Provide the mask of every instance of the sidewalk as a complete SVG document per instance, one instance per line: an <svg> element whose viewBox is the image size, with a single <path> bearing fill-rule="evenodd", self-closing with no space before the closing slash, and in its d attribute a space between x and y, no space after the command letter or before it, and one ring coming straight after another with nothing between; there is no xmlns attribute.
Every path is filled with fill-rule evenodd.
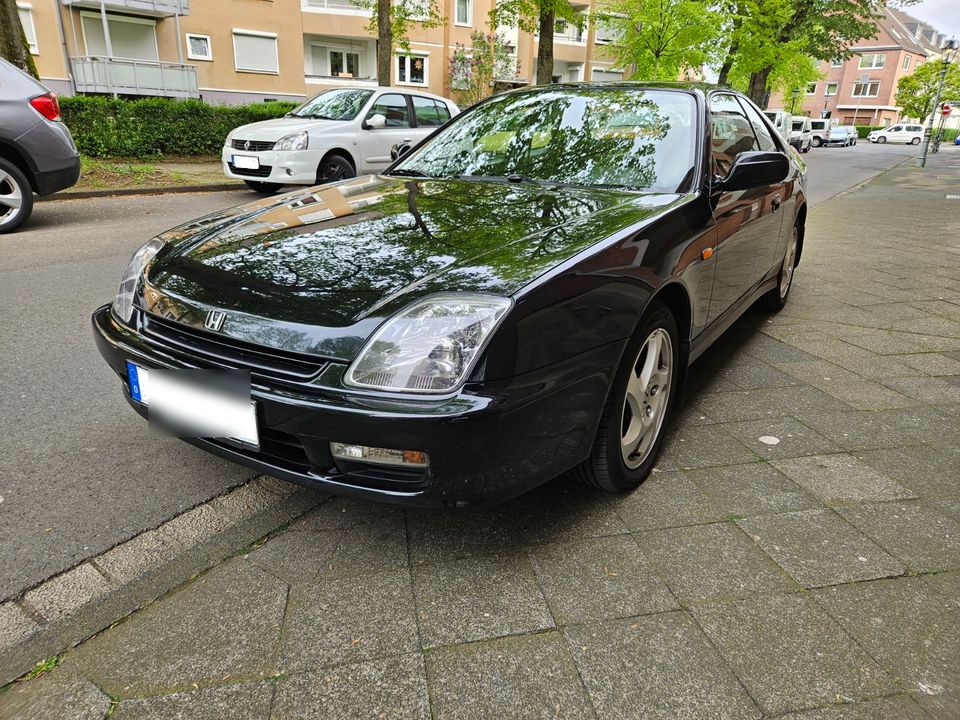
<svg viewBox="0 0 960 720"><path fill-rule="evenodd" d="M734 718L954 720L960 716L960 198L960 152L945 147L922 171L906 163L811 210L803 256L789 305L776 317L752 311L692 368L686 404L677 414L657 473L631 496L605 497L562 478L498 510L468 514L408 510L321 496L295 520L51 662L41 676L16 682L0 694L0 719L74 718L280 718Z"/></svg>

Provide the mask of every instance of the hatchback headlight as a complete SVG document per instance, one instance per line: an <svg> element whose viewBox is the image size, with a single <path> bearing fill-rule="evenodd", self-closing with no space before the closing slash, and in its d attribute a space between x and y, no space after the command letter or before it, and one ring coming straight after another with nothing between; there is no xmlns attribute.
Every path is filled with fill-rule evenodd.
<svg viewBox="0 0 960 720"><path fill-rule="evenodd" d="M371 336L347 371L343 381L349 386L397 392L442 393L453 390L467 378L490 336L512 305L508 298L479 294L458 293L432 295L412 304L387 321Z"/></svg>
<svg viewBox="0 0 960 720"><path fill-rule="evenodd" d="M124 274L112 305L113 311L117 318L125 323L129 322L132 314L134 298L143 273L146 268L166 242L158 238L154 238L139 248L134 254Z"/></svg>
<svg viewBox="0 0 960 720"><path fill-rule="evenodd" d="M308 148L308 142L309 138L307 130L303 130L285 136L278 141L275 146L276 150L286 151L297 150L304 150Z"/></svg>

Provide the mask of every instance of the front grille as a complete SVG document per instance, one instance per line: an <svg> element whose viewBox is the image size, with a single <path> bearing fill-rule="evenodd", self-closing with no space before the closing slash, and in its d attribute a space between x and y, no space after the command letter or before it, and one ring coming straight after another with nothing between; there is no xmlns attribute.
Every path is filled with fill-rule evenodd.
<svg viewBox="0 0 960 720"><path fill-rule="evenodd" d="M147 313L142 313L142 329L145 338L173 354L184 354L207 361L210 366L249 370L252 376L295 383L311 382L328 364L326 360L303 354L270 348L215 334Z"/></svg>
<svg viewBox="0 0 960 720"><path fill-rule="evenodd" d="M246 140L232 139L232 145L233 149L254 152L258 152L271 150L275 147L275 142L265 141Z"/></svg>
<svg viewBox="0 0 960 720"><path fill-rule="evenodd" d="M258 177L260 178L269 177L272 171L272 166L261 166L256 169L238 168L232 163L228 163L228 166L233 173L243 176Z"/></svg>
<svg viewBox="0 0 960 720"><path fill-rule="evenodd" d="M256 450L236 447L232 442L219 439L207 439L207 441L233 450L251 458L256 459L298 474L307 475L310 471L310 463L302 442L299 437L280 431L265 427L261 419L259 423L260 449Z"/></svg>

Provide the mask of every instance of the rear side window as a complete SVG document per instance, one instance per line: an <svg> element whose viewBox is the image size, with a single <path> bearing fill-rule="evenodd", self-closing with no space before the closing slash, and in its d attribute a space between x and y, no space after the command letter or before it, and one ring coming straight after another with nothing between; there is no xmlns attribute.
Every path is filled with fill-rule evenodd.
<svg viewBox="0 0 960 720"><path fill-rule="evenodd" d="M415 117L419 127L436 127L441 125L448 120L450 116L445 104L434 100L430 98L416 96L412 96Z"/></svg>
<svg viewBox="0 0 960 720"><path fill-rule="evenodd" d="M368 118L379 113L386 118L386 127L411 127L407 100L407 96L399 94L385 94L376 99L367 116Z"/></svg>
<svg viewBox="0 0 960 720"><path fill-rule="evenodd" d="M710 105L712 125L711 151L719 176L727 176L739 154L759 149L751 124L747 117L743 108L733 95L716 94L711 97Z"/></svg>

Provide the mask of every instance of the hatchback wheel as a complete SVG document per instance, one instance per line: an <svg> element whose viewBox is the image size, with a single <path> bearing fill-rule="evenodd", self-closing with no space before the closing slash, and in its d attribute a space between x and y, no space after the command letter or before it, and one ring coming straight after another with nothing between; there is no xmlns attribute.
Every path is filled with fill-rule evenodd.
<svg viewBox="0 0 960 720"><path fill-rule="evenodd" d="M800 229L798 225L794 225L788 243L777 279L777 286L764 295L761 299L763 306L771 310L777 311L783 308L786 304L791 287L796 265L796 257L799 244Z"/></svg>
<svg viewBox="0 0 960 720"><path fill-rule="evenodd" d="M282 185L277 183L258 182L256 181L244 180L245 184L252 190L263 195L272 195L276 193L281 189Z"/></svg>
<svg viewBox="0 0 960 720"><path fill-rule="evenodd" d="M913 145L917 145L921 142L920 138L915 137L911 140L911 144Z"/></svg>
<svg viewBox="0 0 960 720"><path fill-rule="evenodd" d="M32 189L28 180L17 166L0 157L0 234L14 231L22 225L30 216L33 206L33 198Z"/></svg>
<svg viewBox="0 0 960 720"><path fill-rule="evenodd" d="M877 140L878 143L883 144L887 142L887 140L885 136L880 136Z"/></svg>
<svg viewBox="0 0 960 720"><path fill-rule="evenodd" d="M812 141L812 146L817 148L821 146L822 142L821 138L815 137L814 137Z"/></svg>
<svg viewBox="0 0 960 720"><path fill-rule="evenodd" d="M581 482L612 492L622 492L634 489L649 475L661 448L667 418L673 406L682 358L676 322L670 309L656 301L647 313L638 330L628 346L608 397L590 458L572 472Z"/></svg>
<svg viewBox="0 0 960 720"><path fill-rule="evenodd" d="M356 176L356 172L351 162L346 158L340 155L330 155L322 160L318 169L317 182L319 184L351 178Z"/></svg>

